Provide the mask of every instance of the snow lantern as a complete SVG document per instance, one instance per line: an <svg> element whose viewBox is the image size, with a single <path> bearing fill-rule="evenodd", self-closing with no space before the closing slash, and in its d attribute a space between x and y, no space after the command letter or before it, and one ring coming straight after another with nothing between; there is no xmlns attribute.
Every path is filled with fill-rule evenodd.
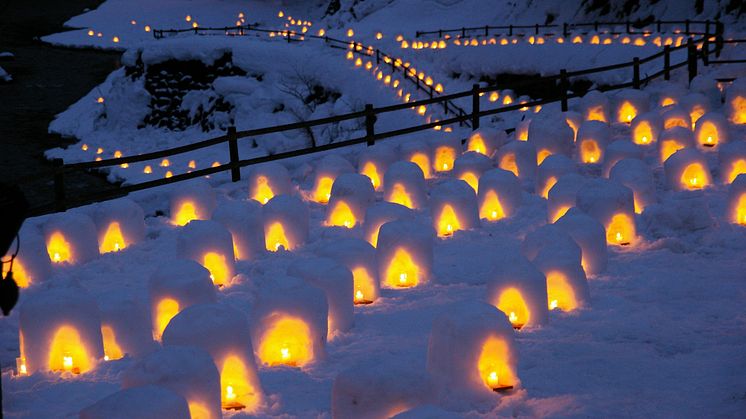
<svg viewBox="0 0 746 419"><path fill-rule="evenodd" d="M727 217L732 223L746 226L746 174L741 174L731 183L728 198L728 212Z"/></svg>
<svg viewBox="0 0 746 419"><path fill-rule="evenodd" d="M252 341L257 345L255 351L260 362L268 367L282 366L302 367L311 362L325 358L325 350L328 322L328 303L324 291L298 278L283 276L276 276L266 279L259 289L250 322Z"/></svg>
<svg viewBox="0 0 746 419"><path fill-rule="evenodd" d="M652 87L658 89L658 94L657 105L662 108L677 105L680 101L687 93L688 89L680 84L676 84L672 82L665 81Z"/></svg>
<svg viewBox="0 0 746 419"><path fill-rule="evenodd" d="M694 136L699 146L705 149L709 149L728 142L728 123L725 117L718 112L711 112L704 115L698 119L695 125Z"/></svg>
<svg viewBox="0 0 746 419"><path fill-rule="evenodd" d="M557 181L549 191L547 197L547 219L549 223L554 223L561 217L571 208L576 206L576 200L578 191L584 187L589 179L577 173L569 173L559 177Z"/></svg>
<svg viewBox="0 0 746 419"><path fill-rule="evenodd" d="M543 274L539 271L525 258L519 257L508 264L497 267L490 273L487 288L487 301L505 314L510 322L514 329L520 330L524 327L531 327L543 325L548 321L547 295L546 280Z"/></svg>
<svg viewBox="0 0 746 419"><path fill-rule="evenodd" d="M655 143L658 137L663 130L663 121L660 115L657 111L652 111L636 116L631 123L631 134L632 142L639 145L647 145Z"/></svg>
<svg viewBox="0 0 746 419"><path fill-rule="evenodd" d="M688 130L692 130L692 125L691 118L689 114L686 110L682 108L677 106L673 106L664 110L661 115L663 120L663 125L664 131L675 127L679 127L684 128Z"/></svg>
<svg viewBox="0 0 746 419"><path fill-rule="evenodd" d="M375 201L375 191L370 181L366 176L354 173L341 174L335 181L331 193L331 197L327 208L326 221L326 226L338 226L348 228L352 228L363 221L366 209L369 205Z"/></svg>
<svg viewBox="0 0 746 419"><path fill-rule="evenodd" d="M49 277L51 273L51 264L44 238L38 226L29 222L25 222L22 226L18 234L20 240L19 244L15 239L9 249L8 253L3 257L3 261L9 261L11 254L15 253L16 245L23 244L18 247L18 253L14 259L12 265L13 277L19 287L24 289L34 283L40 283ZM2 277L4 278L11 267L11 263L2 263Z"/></svg>
<svg viewBox="0 0 746 419"><path fill-rule="evenodd" d="M613 142L607 146L604 155L604 162L602 172L604 177L608 177L612 167L620 160L630 158L639 159L643 159L644 155L642 147L628 140L620 139Z"/></svg>
<svg viewBox="0 0 746 419"><path fill-rule="evenodd" d="M695 147L695 143L693 134L690 129L676 126L676 127L663 131L659 138L659 153L662 164L672 155L679 150L689 147Z"/></svg>
<svg viewBox="0 0 746 419"><path fill-rule="evenodd" d="M61 264L77 265L85 263L99 256L96 228L91 218L80 212L71 211L53 215L43 224L43 232L46 243L46 248L49 258L54 265Z"/></svg>
<svg viewBox="0 0 746 419"><path fill-rule="evenodd" d="M432 276L433 257L433 233L430 228L415 221L409 220L397 220L383 224L380 229L376 255L379 277L379 283L386 288L405 288L417 286L430 281Z"/></svg>
<svg viewBox="0 0 746 419"><path fill-rule="evenodd" d="M382 186L383 177L390 164L397 160L396 154L392 148L386 144L379 143L373 146L368 147L359 154L358 163L358 173L368 177L375 190L380 190Z"/></svg>
<svg viewBox="0 0 746 419"><path fill-rule="evenodd" d="M738 125L746 124L746 83L743 79L739 79L727 88L725 101L726 112L731 123Z"/></svg>
<svg viewBox="0 0 746 419"><path fill-rule="evenodd" d="M262 205L253 200L247 200L245 201L227 201L221 202L220 206L216 209L213 215L212 220L219 223L229 231L231 235L234 255L236 260L244 261L253 260L265 252L264 225L262 217Z"/></svg>
<svg viewBox="0 0 746 419"><path fill-rule="evenodd" d="M144 220L144 214L142 208L129 198L120 198L115 200L103 202L95 205L92 216L98 231L98 242L99 250L100 254L122 250L131 245L144 239L146 230Z"/></svg>
<svg viewBox="0 0 746 419"><path fill-rule="evenodd" d="M656 202L656 196L654 179L652 171L648 165L640 159L622 159L613 166L609 174L609 179L625 186L632 190L633 194L635 213L641 214L646 207Z"/></svg>
<svg viewBox="0 0 746 419"><path fill-rule="evenodd" d="M593 179L577 192L577 207L603 224L606 230L607 243L617 245L629 245L634 243L636 239L636 230L634 216L634 200L632 191L628 188L619 183L603 179Z"/></svg>
<svg viewBox="0 0 746 419"><path fill-rule="evenodd" d="M151 276L148 285L150 310L153 324L153 338L159 341L164 330L172 318L182 310L195 304L212 303L216 301L215 288L210 277L210 272L194 260L176 259L162 265Z"/></svg>
<svg viewBox="0 0 746 419"><path fill-rule="evenodd" d="M514 140L521 141L528 141L528 136L530 125L532 120L529 118L522 120L516 125L514 135Z"/></svg>
<svg viewBox="0 0 746 419"><path fill-rule="evenodd" d="M258 165L251 170L248 177L248 197L259 202L260 204L264 205L275 196L280 195L288 195L292 193L293 187L290 176L286 167L280 163L274 162L269 162Z"/></svg>
<svg viewBox="0 0 746 419"><path fill-rule="evenodd" d="M541 164L546 157L553 154L562 154L566 156L572 156L574 137L574 133L567 123L565 117L560 113L553 113L543 115L539 118L534 119L529 127L528 138L528 143L533 144L536 149L537 163Z"/></svg>
<svg viewBox="0 0 746 419"><path fill-rule="evenodd" d="M263 208L265 247L268 251L275 252L281 249L288 251L294 250L303 245L307 241L309 233L309 219L308 210L305 204L299 199L294 196L286 195L278 195L269 201Z"/></svg>
<svg viewBox="0 0 746 419"><path fill-rule="evenodd" d="M312 194L314 201L324 204L328 202L331 197L332 186L339 175L350 173L355 173L354 168L347 159L336 154L329 154L322 158L317 165L315 171L315 179Z"/></svg>
<svg viewBox="0 0 746 419"><path fill-rule="evenodd" d="M431 191L431 211L433 226L439 237L451 237L456 231L463 230L468 230L477 227L479 223L479 219L476 195L474 191L465 181L453 179L448 179L433 187Z"/></svg>
<svg viewBox="0 0 746 419"><path fill-rule="evenodd" d="M453 169L455 160L462 153L462 146L460 140L456 137L447 137L439 137L431 141L430 145L432 150L432 165L435 172L448 172Z"/></svg>
<svg viewBox="0 0 746 419"><path fill-rule="evenodd" d="M475 192L478 192L478 184L482 173L493 168L493 163L491 159L485 155L474 152L466 152L457 158L454 164L454 169L453 174L455 178L465 181Z"/></svg>
<svg viewBox="0 0 746 419"><path fill-rule="evenodd" d="M198 304L185 309L174 317L164 331L163 336L164 347L175 346L190 346L199 348L209 354L217 368L220 376L221 400L223 409L254 412L259 408L263 397L254 357L249 324L245 314L225 304Z"/></svg>
<svg viewBox="0 0 746 419"><path fill-rule="evenodd" d="M732 183L738 175L746 173L746 142L742 141L735 141L724 144L720 149L718 156L719 167L721 180L725 183L728 184Z"/></svg>
<svg viewBox="0 0 746 419"><path fill-rule="evenodd" d="M472 132L467 140L466 146L467 150L482 154L491 158L498 149L507 142L507 136L504 131L490 128L481 128Z"/></svg>
<svg viewBox="0 0 746 419"><path fill-rule="evenodd" d="M647 112L649 107L649 96L645 91L634 89L630 89L628 90L623 90L616 95L615 100L615 109L614 122L629 124L640 114Z"/></svg>
<svg viewBox="0 0 746 419"><path fill-rule="evenodd" d="M539 166L537 170L536 181L536 190L545 200L548 196L549 191L556 183L558 178L565 174L577 172L576 164L569 158L563 155L558 154L547 157Z"/></svg>
<svg viewBox="0 0 746 419"><path fill-rule="evenodd" d="M692 128L700 118L711 110L710 99L702 93L691 93L684 96L681 100L681 106L689 113L691 122L693 123Z"/></svg>
<svg viewBox="0 0 746 419"><path fill-rule="evenodd" d="M576 141L579 128L583 120L583 116L580 113L572 111L568 111L564 113L565 120L568 126L572 129L573 133L573 141Z"/></svg>
<svg viewBox="0 0 746 419"><path fill-rule="evenodd" d="M581 113L586 121L592 121L592 120L608 123L612 120L611 119L609 114L610 110L610 104L608 99L605 94L600 92L597 89L589 92L581 98L580 105Z"/></svg>
<svg viewBox="0 0 746 419"><path fill-rule="evenodd" d="M526 141L511 141L498 150L497 157L498 167L511 172L522 180L533 180L537 166L537 159L536 148L533 144Z"/></svg>
<svg viewBox="0 0 746 419"><path fill-rule="evenodd" d="M479 218L491 221L497 221L504 218L513 216L521 204L522 198L522 189L519 179L511 172L499 168L486 171L482 175L479 180L478 206L479 210Z"/></svg>
<svg viewBox="0 0 746 419"><path fill-rule="evenodd" d="M410 140L412 141L407 141L401 144L400 151L404 160L417 164L422 171L425 179L429 179L433 177L433 173L432 164L430 156L432 152L431 147L425 142L417 140Z"/></svg>
<svg viewBox="0 0 746 419"><path fill-rule="evenodd" d="M515 349L514 331L506 316L492 305L480 302L460 303L435 318L428 343L427 362L427 370L430 374L440 397L462 400L480 401L492 399L494 393L510 390L519 385L517 373L517 353Z"/></svg>
<svg viewBox="0 0 746 419"><path fill-rule="evenodd" d="M210 278L215 285L222 286L230 282L235 274L235 259L231 232L217 221L207 220L194 220L187 224L179 233L177 240L177 253L181 258L194 260L210 271Z"/></svg>
<svg viewBox="0 0 746 419"><path fill-rule="evenodd" d="M170 200L170 212L171 222L178 226L183 226L193 220L207 220L211 218L216 205L216 193L207 181L201 178L182 183L172 189Z"/></svg>
<svg viewBox="0 0 746 419"><path fill-rule="evenodd" d="M384 177L384 199L389 202L399 204L411 209L419 209L425 207L427 200L427 196L425 180L421 169L417 164L407 161L398 161L389 166Z"/></svg>
<svg viewBox="0 0 746 419"><path fill-rule="evenodd" d="M120 390L81 410L79 414L79 419L124 419L128 418L151 419L169 418L178 419L190 419L190 414L188 404L182 396L166 388L155 385L147 385Z"/></svg>
<svg viewBox="0 0 746 419"><path fill-rule="evenodd" d="M585 121L580 126L577 137L577 151L579 162L586 164L598 164L604 160L605 149L610 137L610 129L608 125L599 121Z"/></svg>
<svg viewBox="0 0 746 419"><path fill-rule="evenodd" d="M377 247L379 232L381 226L387 222L402 219L408 219L413 216L413 212L408 208L402 205L389 202L378 202L368 207L365 216L363 237L374 247Z"/></svg>
<svg viewBox="0 0 746 419"><path fill-rule="evenodd" d="M563 230L574 240L581 250L581 266L587 275L594 275L602 273L606 269L608 256L605 230L603 225L593 218L576 208L571 208L567 213L553 224Z"/></svg>
<svg viewBox="0 0 746 419"><path fill-rule="evenodd" d="M101 332L103 340L104 360L114 360L122 358L126 354L133 356L138 356L152 351L156 345L153 340L152 327L152 320L146 303L139 298L127 293L118 292L104 294L98 297L101 317Z"/></svg>
<svg viewBox="0 0 746 419"><path fill-rule="evenodd" d="M676 191L701 189L708 186L712 183L710 172L705 155L696 149L692 148L686 148L676 152L664 163L664 170L666 178L667 187Z"/></svg>
<svg viewBox="0 0 746 419"><path fill-rule="evenodd" d="M135 388L148 385L155 385L166 388L181 396L187 401L189 412L191 418L218 419L222 417L221 407L220 376L213 360L207 352L195 346L166 346L137 360L130 368L123 373L122 386L125 389Z"/></svg>
<svg viewBox="0 0 746 419"><path fill-rule="evenodd" d="M371 304L378 298L379 294L378 270L375 261L376 249L369 243L364 240L353 238L347 238L348 239L334 240L326 243L316 252L321 256L333 259L344 266L352 273L354 294L353 297L354 304L359 305Z"/></svg>
<svg viewBox="0 0 746 419"><path fill-rule="evenodd" d="M73 281L66 281L52 284L29 294L20 306L19 325L20 357L18 361L19 373L32 374L37 371L56 371L77 374L84 373L92 369L98 361L104 357L101 329L100 311L95 301L80 285Z"/></svg>

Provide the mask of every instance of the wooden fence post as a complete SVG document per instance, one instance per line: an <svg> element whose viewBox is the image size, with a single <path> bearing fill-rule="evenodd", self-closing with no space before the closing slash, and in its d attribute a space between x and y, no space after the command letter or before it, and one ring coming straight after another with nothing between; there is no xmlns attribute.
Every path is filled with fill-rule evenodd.
<svg viewBox="0 0 746 419"><path fill-rule="evenodd" d="M240 181L239 154L237 144L237 137L236 130L235 126L229 126L227 132L228 141L229 147L229 153L231 168L231 174L232 182Z"/></svg>
<svg viewBox="0 0 746 419"><path fill-rule="evenodd" d="M480 120L479 116L480 110L479 84L474 84L472 90L472 113L471 117L472 121L472 129L475 130L479 128Z"/></svg>
<svg viewBox="0 0 746 419"><path fill-rule="evenodd" d="M723 47L723 37L724 27L723 23L716 19L715 25L716 41L715 39L716 44L715 53L716 58L719 58Z"/></svg>
<svg viewBox="0 0 746 419"><path fill-rule="evenodd" d="M376 64L380 64L380 50L378 49L376 49Z"/></svg>
<svg viewBox="0 0 746 419"><path fill-rule="evenodd" d="M594 21L594 32L598 32L599 27L599 23L598 21Z"/></svg>
<svg viewBox="0 0 746 419"><path fill-rule="evenodd" d="M691 37L687 42L687 58L689 78L690 83L697 75L697 64L696 47Z"/></svg>
<svg viewBox="0 0 746 419"><path fill-rule="evenodd" d="M568 82L567 73L566 69L561 69L560 72L561 108L562 112L568 112L568 87L569 89Z"/></svg>
<svg viewBox="0 0 746 419"><path fill-rule="evenodd" d="M626 23L626 32L627 34L631 34L631 23L628 19L625 23Z"/></svg>
<svg viewBox="0 0 746 419"><path fill-rule="evenodd" d="M466 30L463 26L461 30L462 34L462 38L466 37Z"/></svg>
<svg viewBox="0 0 746 419"><path fill-rule="evenodd" d="M539 35L539 24L535 24L535 35Z"/></svg>
<svg viewBox="0 0 746 419"><path fill-rule="evenodd" d="M485 37L488 37L489 35L489 25L485 25Z"/></svg>
<svg viewBox="0 0 746 419"><path fill-rule="evenodd" d="M664 49L664 80L670 80L670 46L665 44Z"/></svg>
<svg viewBox="0 0 746 419"><path fill-rule="evenodd" d="M639 57L634 57L633 60L633 88L636 89L640 89L640 62Z"/></svg>
<svg viewBox="0 0 746 419"><path fill-rule="evenodd" d="M513 24L509 25L509 32L508 36L512 36L513 34L513 25L511 25Z"/></svg>
<svg viewBox="0 0 746 419"><path fill-rule="evenodd" d="M569 36L568 29L568 25L565 21L565 23L563 23L563 37L567 38Z"/></svg>
<svg viewBox="0 0 746 419"><path fill-rule="evenodd" d="M687 19L685 21L685 33L687 36L690 35L690 21L691 20Z"/></svg>
<svg viewBox="0 0 746 419"><path fill-rule="evenodd" d="M55 167L54 174L54 206L56 212L61 212L66 210L65 199L64 174L64 164L62 159L53 159L52 162Z"/></svg>
<svg viewBox="0 0 746 419"><path fill-rule="evenodd" d="M662 21L658 20L656 22L656 32L660 33L661 31L661 22Z"/></svg>
<svg viewBox="0 0 746 419"><path fill-rule="evenodd" d="M372 104L365 104L365 115L366 137L368 146L373 146L375 142L374 139L375 132L374 129L375 120L376 118L374 113Z"/></svg>

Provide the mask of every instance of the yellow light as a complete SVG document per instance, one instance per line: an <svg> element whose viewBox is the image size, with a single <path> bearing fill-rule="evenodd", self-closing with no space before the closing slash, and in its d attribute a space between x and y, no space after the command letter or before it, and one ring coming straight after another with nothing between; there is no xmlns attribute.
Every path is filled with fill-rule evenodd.
<svg viewBox="0 0 746 419"><path fill-rule="evenodd" d="M352 37L354 36L354 32L351 28L347 30L347 37Z"/></svg>
<svg viewBox="0 0 746 419"><path fill-rule="evenodd" d="M601 149L596 141L587 139L582 141L580 146L581 152L581 159L583 163L590 164L596 163L600 161L602 153Z"/></svg>
<svg viewBox="0 0 746 419"><path fill-rule="evenodd" d="M556 184L557 180L557 178L553 176L552 176L547 179L541 192L541 196L545 199L549 198L548 197L548 194L552 187Z"/></svg>
<svg viewBox="0 0 746 419"><path fill-rule="evenodd" d="M586 120L590 121L595 120L603 122L608 122L605 115L604 107L600 105L588 108L586 115Z"/></svg>
<svg viewBox="0 0 746 419"><path fill-rule="evenodd" d="M512 287L506 289L501 292L495 304L495 305L499 310L508 315L509 320L513 327L519 329L525 325L530 320L530 313L521 292L517 289Z"/></svg>
<svg viewBox="0 0 746 419"><path fill-rule="evenodd" d="M383 38L383 34L381 32L377 32L375 36L376 39L379 40Z"/></svg>
<svg viewBox="0 0 746 419"><path fill-rule="evenodd" d="M100 244L99 249L100 253L102 254L110 252L119 251L127 247L127 243L126 243L121 230L119 222L111 222L109 225Z"/></svg>
<svg viewBox="0 0 746 419"><path fill-rule="evenodd" d="M496 91L490 93L489 100L491 102L496 102L499 98L499 93Z"/></svg>
<svg viewBox="0 0 746 419"><path fill-rule="evenodd" d="M738 200L735 211L734 218L735 223L742 225L746 225L746 193L741 194Z"/></svg>
<svg viewBox="0 0 746 419"><path fill-rule="evenodd" d="M32 278L24 266L22 261L16 258L13 263L13 277L17 285L21 288L25 288L29 286L33 280ZM10 263L2 263L2 267L1 271L3 279L7 275L10 269Z"/></svg>
<svg viewBox="0 0 746 419"><path fill-rule="evenodd" d="M163 332L172 318L178 314L180 310L180 306L179 302L171 298L163 298L156 306L156 313L154 327L154 340L160 341Z"/></svg>
<svg viewBox="0 0 746 419"><path fill-rule="evenodd" d="M351 228L355 226L357 222L356 218L348 204L346 202L340 200L336 204L332 211L330 213L327 220L326 224L329 226L342 226L347 228Z"/></svg>
<svg viewBox="0 0 746 419"><path fill-rule="evenodd" d="M447 146L438 146L435 151L435 160L434 164L436 171L443 172L451 170L453 166L456 156L456 151L453 147Z"/></svg>
<svg viewBox="0 0 746 419"><path fill-rule="evenodd" d="M546 276L547 284L548 306L550 310L559 309L563 311L570 311L575 310L578 306L574 290L570 285L565 275L560 272L549 272Z"/></svg>
<svg viewBox="0 0 746 419"><path fill-rule="evenodd" d="M87 32L88 36L94 36L94 31L92 30L90 30Z"/></svg>
<svg viewBox="0 0 746 419"><path fill-rule="evenodd" d="M713 147L717 145L719 136L718 128L716 124L710 121L703 121L700 125L698 132L698 141L702 146L709 147Z"/></svg>
<svg viewBox="0 0 746 419"><path fill-rule="evenodd" d="M420 278L420 270L407 250L403 248L398 248L395 253L387 268L385 277L387 285L394 287L413 287L418 285Z"/></svg>
<svg viewBox="0 0 746 419"><path fill-rule="evenodd" d="M426 107L425 105L421 105L420 107L419 105L417 112L420 116L424 116L426 112Z"/></svg>
<svg viewBox="0 0 746 419"><path fill-rule="evenodd" d="M483 344L477 363L477 369L486 387L494 390L504 386L512 385L514 380L513 374L508 365L509 357L508 345L501 339L491 336Z"/></svg>
<svg viewBox="0 0 746 419"><path fill-rule="evenodd" d="M191 15L187 15L185 18L185 21L190 22L192 19Z"/></svg>
<svg viewBox="0 0 746 419"><path fill-rule="evenodd" d="M144 28L145 32L149 32L151 31L151 27L148 25L147 24Z"/></svg>
<svg viewBox="0 0 746 419"><path fill-rule="evenodd" d="M430 159L427 154L418 152L412 155L409 160L414 163L418 165L422 171L426 179L432 178L431 170L431 166Z"/></svg>
<svg viewBox="0 0 746 419"><path fill-rule="evenodd" d="M681 176L680 181L685 188L690 189L700 189L707 186L708 177L706 173L706 169L699 163L692 163L685 168Z"/></svg>
<svg viewBox="0 0 746 419"><path fill-rule="evenodd" d="M47 249L51 262L57 263L72 262L73 256L73 250L71 245L66 240L65 236L60 231L54 231L47 240Z"/></svg>
<svg viewBox="0 0 746 419"><path fill-rule="evenodd" d="M634 105L628 101L623 101L618 110L617 118L617 122L624 123L630 123L637 115L637 110Z"/></svg>
<svg viewBox="0 0 746 419"><path fill-rule="evenodd" d="M334 181L334 179L328 176L322 176L317 179L315 188L314 193L314 200L319 203L323 204L328 203L331 195L331 191Z"/></svg>
<svg viewBox="0 0 746 419"><path fill-rule="evenodd" d="M505 153L501 158L499 163L499 167L504 170L511 171L514 175L519 176L519 169L517 165L514 153Z"/></svg>
<svg viewBox="0 0 746 419"><path fill-rule="evenodd" d="M115 332L110 326L106 325L102 325L101 329L105 356L105 360L115 360L119 359L123 357L123 352L116 338Z"/></svg>
<svg viewBox="0 0 746 419"><path fill-rule="evenodd" d="M544 149L540 149L537 153L537 163L540 165L544 160L545 159L552 154L550 150Z"/></svg>
<svg viewBox="0 0 746 419"><path fill-rule="evenodd" d="M87 144L83 144L81 147L81 148L83 151L87 151L89 147L88 146Z"/></svg>
<svg viewBox="0 0 746 419"><path fill-rule="evenodd" d="M152 169L150 165L146 165L143 170L143 173L147 174L151 174L152 173Z"/></svg>
<svg viewBox="0 0 746 419"><path fill-rule="evenodd" d="M490 189L485 195L484 200L480 209L480 218L489 220L490 221L496 221L505 218L505 214L496 192Z"/></svg>
<svg viewBox="0 0 746 419"><path fill-rule="evenodd" d="M215 285L224 285L229 279L229 268L225 256L216 252L208 252L204 254L202 264L210 273L210 277Z"/></svg>
<svg viewBox="0 0 746 419"><path fill-rule="evenodd" d="M372 161L366 161L360 173L366 176L370 179L374 189L379 190L381 183L381 178L377 167Z"/></svg>
<svg viewBox="0 0 746 419"><path fill-rule="evenodd" d="M190 221L198 219L197 210L195 204L191 201L183 201L179 206L175 214L172 218L173 223L178 226L183 226L190 222Z"/></svg>
<svg viewBox="0 0 746 419"><path fill-rule="evenodd" d="M265 236L265 246L268 251L276 252L281 248L288 250L292 250L291 244L285 233L284 226L279 222L274 222L266 229Z"/></svg>
<svg viewBox="0 0 746 419"><path fill-rule="evenodd" d="M746 159L740 159L735 161L731 165L731 169L727 176L727 183L732 183L738 175L746 173Z"/></svg>
<svg viewBox="0 0 746 419"><path fill-rule="evenodd" d="M732 109L732 114L730 118L731 122L735 124L746 124L746 97L740 96L736 96L730 101L730 105Z"/></svg>
<svg viewBox="0 0 746 419"><path fill-rule="evenodd" d="M258 176L256 180L255 186L255 190L254 194L251 198L265 205L275 195L273 191L269 185L269 179L265 176Z"/></svg>
<svg viewBox="0 0 746 419"><path fill-rule="evenodd" d="M114 43L118 43L120 40L121 39L117 36L114 36L112 39L112 40Z"/></svg>
<svg viewBox="0 0 746 419"><path fill-rule="evenodd" d="M636 234L635 231L634 220L628 215L623 213L619 213L614 215L606 229L607 231L607 241L609 244L620 245L630 245Z"/></svg>
<svg viewBox="0 0 746 419"><path fill-rule="evenodd" d="M270 328L265 332L260 341L258 353L261 362L269 366L287 365L292 366L302 366L313 360L314 355L312 342L309 328L303 320L287 316L283 316L274 322Z"/></svg>
<svg viewBox="0 0 746 419"><path fill-rule="evenodd" d="M414 206L411 197L404 186L400 183L395 183L392 188L387 197L386 200L390 202L399 204L411 209L414 209Z"/></svg>
<svg viewBox="0 0 746 419"><path fill-rule="evenodd" d="M566 205L560 207L556 210L554 214L551 218L551 222L553 223L560 219L562 217L567 213L571 207Z"/></svg>
<svg viewBox="0 0 746 419"><path fill-rule="evenodd" d="M67 325L62 325L55 333L50 346L49 357L49 369L53 371L65 371L77 374L87 372L92 366L86 349L78 331L74 327Z"/></svg>
<svg viewBox="0 0 746 419"><path fill-rule="evenodd" d="M465 172L458 178L461 180L465 181L474 191L478 193L478 187L479 179L475 173L471 172Z"/></svg>
<svg viewBox="0 0 746 419"><path fill-rule="evenodd" d="M676 152L684 148L684 145L675 140L665 140L661 141L660 145L661 161L664 162L672 155Z"/></svg>
<svg viewBox="0 0 746 419"><path fill-rule="evenodd" d="M653 138L652 126L647 120L643 120L638 123L633 130L632 137L633 142L640 145L646 145L651 143Z"/></svg>
<svg viewBox="0 0 746 419"><path fill-rule="evenodd" d="M442 208L438 218L438 225L437 232L439 237L447 237L452 235L456 231L461 230L461 224L452 206L446 203Z"/></svg>

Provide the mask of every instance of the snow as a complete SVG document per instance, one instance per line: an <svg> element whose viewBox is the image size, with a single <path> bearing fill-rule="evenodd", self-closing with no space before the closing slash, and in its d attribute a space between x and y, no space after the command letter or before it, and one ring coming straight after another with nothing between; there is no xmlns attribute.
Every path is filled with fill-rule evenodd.
<svg viewBox="0 0 746 419"><path fill-rule="evenodd" d="M0 68L0 80L4 81L5 82L11 82L12 80L12 76L5 70L1 67Z"/></svg>
<svg viewBox="0 0 746 419"><path fill-rule="evenodd" d="M149 385L134 387L114 393L109 396L82 410L80 414L81 419L125 419L135 417L146 419L156 419L166 417L177 419L185 419L190 417L188 406L186 400L176 393L160 386Z"/></svg>

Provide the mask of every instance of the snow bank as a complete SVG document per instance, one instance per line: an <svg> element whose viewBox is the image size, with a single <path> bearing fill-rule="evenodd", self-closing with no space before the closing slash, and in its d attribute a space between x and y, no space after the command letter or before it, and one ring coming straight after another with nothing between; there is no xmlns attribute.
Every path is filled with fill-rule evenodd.
<svg viewBox="0 0 746 419"><path fill-rule="evenodd" d="M179 419L190 419L189 407L184 397L164 387L153 385L145 385L121 390L106 397L80 411L80 419L127 419L131 418L154 419L168 418Z"/></svg>

